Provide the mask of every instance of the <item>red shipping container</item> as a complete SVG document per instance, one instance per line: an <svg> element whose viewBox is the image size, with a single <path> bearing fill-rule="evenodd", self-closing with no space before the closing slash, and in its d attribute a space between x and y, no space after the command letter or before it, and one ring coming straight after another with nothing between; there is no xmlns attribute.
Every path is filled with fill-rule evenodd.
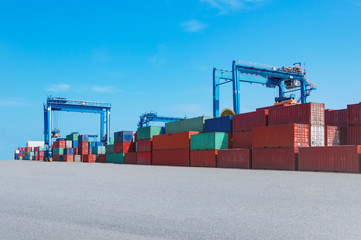
<svg viewBox="0 0 361 240"><path fill-rule="evenodd" d="M310 138L309 129L309 125L305 124L287 124L289 125L268 126L270 127L254 128L252 131L253 136L253 140L252 144L253 148L276 147L295 147L297 152L297 148L302 147L309 147L309 136Z"/></svg>
<svg viewBox="0 0 361 240"><path fill-rule="evenodd" d="M106 154L99 154L98 157L98 162L105 163L106 161Z"/></svg>
<svg viewBox="0 0 361 240"><path fill-rule="evenodd" d="M190 166L195 167L216 167L217 165L217 156L218 150L197 150L193 151L190 151Z"/></svg>
<svg viewBox="0 0 361 240"><path fill-rule="evenodd" d="M60 155L56 154L52 154L54 155L51 157L53 157L53 161L60 161Z"/></svg>
<svg viewBox="0 0 361 240"><path fill-rule="evenodd" d="M25 150L27 152L31 152L32 150L32 148L30 147L26 147Z"/></svg>
<svg viewBox="0 0 361 240"><path fill-rule="evenodd" d="M347 140L348 142L347 138L348 140L347 133L347 127L340 127L340 139L341 145L347 145Z"/></svg>
<svg viewBox="0 0 361 240"><path fill-rule="evenodd" d="M136 151L139 152L151 152L152 150L152 139L145 139L141 140L137 140L136 145Z"/></svg>
<svg viewBox="0 0 361 240"><path fill-rule="evenodd" d="M347 124L350 126L354 126L361 125L361 103L356 104L348 105L347 108L348 113L347 120Z"/></svg>
<svg viewBox="0 0 361 240"><path fill-rule="evenodd" d="M63 161L68 162L73 162L74 160L74 155L63 155Z"/></svg>
<svg viewBox="0 0 361 240"><path fill-rule="evenodd" d="M191 135L195 134L199 134L199 132L193 131L188 131L190 132L170 133L172 134L157 135L153 137L153 150L163 150L182 149L189 149L190 147L190 141Z"/></svg>
<svg viewBox="0 0 361 240"><path fill-rule="evenodd" d="M38 151L38 147L34 147L34 152L37 152Z"/></svg>
<svg viewBox="0 0 361 240"><path fill-rule="evenodd" d="M276 125L296 123L301 124L308 124L320 126L325 126L325 115L324 104L320 103L308 103L304 104L300 104L296 105L286 106L282 108L272 108L269 110L268 121L269 126Z"/></svg>
<svg viewBox="0 0 361 240"><path fill-rule="evenodd" d="M269 125L267 124L268 114L268 110L261 110L253 112L252 112L235 115L233 117L233 132L243 131L248 130L250 130L255 127L263 127Z"/></svg>
<svg viewBox="0 0 361 240"><path fill-rule="evenodd" d="M38 154L38 156L44 156L44 151L39 151Z"/></svg>
<svg viewBox="0 0 361 240"><path fill-rule="evenodd" d="M78 147L79 149L83 149L84 148L89 149L89 142L87 141L83 141L85 142L78 142Z"/></svg>
<svg viewBox="0 0 361 240"><path fill-rule="evenodd" d="M95 163L96 161L96 154L89 154L85 155L82 155L82 158L83 162L91 163Z"/></svg>
<svg viewBox="0 0 361 240"><path fill-rule="evenodd" d="M347 129L347 144L350 145L361 145L361 126L348 126Z"/></svg>
<svg viewBox="0 0 361 240"><path fill-rule="evenodd" d="M325 123L326 125L335 126L347 126L347 117L348 113L347 109L335 110L327 109L329 110L325 110Z"/></svg>
<svg viewBox="0 0 361 240"><path fill-rule="evenodd" d="M297 158L295 152L295 148L265 148L261 149L252 149L252 169L261 169L282 170L297 170Z"/></svg>
<svg viewBox="0 0 361 240"><path fill-rule="evenodd" d="M144 165L151 165L152 163L152 152L137 152L137 164Z"/></svg>
<svg viewBox="0 0 361 240"><path fill-rule="evenodd" d="M65 148L66 146L66 141L64 140L58 140L57 142L56 140L53 144L53 148Z"/></svg>
<svg viewBox="0 0 361 240"><path fill-rule="evenodd" d="M125 153L124 160L124 164L137 164L137 153L135 152L127 152L129 153Z"/></svg>
<svg viewBox="0 0 361 240"><path fill-rule="evenodd" d="M189 149L175 149L171 150L154 150L152 153L152 164L155 165L177 166L189 166L190 157L190 153Z"/></svg>
<svg viewBox="0 0 361 240"><path fill-rule="evenodd" d="M44 156L39 156L38 159L39 157L39 161L43 161L44 160Z"/></svg>
<svg viewBox="0 0 361 240"><path fill-rule="evenodd" d="M34 156L34 160L37 161L39 160L38 156Z"/></svg>
<svg viewBox="0 0 361 240"><path fill-rule="evenodd" d="M85 155L89 154L89 150L91 149L87 148L79 148L78 153L80 155Z"/></svg>
<svg viewBox="0 0 361 240"><path fill-rule="evenodd" d="M217 167L222 168L240 168L251 169L251 150L249 149L225 149L223 150L218 150L217 163Z"/></svg>
<svg viewBox="0 0 361 240"><path fill-rule="evenodd" d="M79 151L78 148L73 148L74 150L74 155L78 155Z"/></svg>
<svg viewBox="0 0 361 240"><path fill-rule="evenodd" d="M360 173L360 160L361 146L355 146L339 146L323 147L301 148L299 151L299 170L323 171L359 173Z"/></svg>
<svg viewBox="0 0 361 240"><path fill-rule="evenodd" d="M335 126L326 126L325 137L326 142L326 146L334 146L341 145L341 127Z"/></svg>
<svg viewBox="0 0 361 240"><path fill-rule="evenodd" d="M233 132L233 139L232 148L252 148L252 131L246 131L242 132Z"/></svg>
<svg viewBox="0 0 361 240"><path fill-rule="evenodd" d="M114 144L114 152L117 153L121 153L134 152L133 149L134 143L132 142L117 142L115 143Z"/></svg>

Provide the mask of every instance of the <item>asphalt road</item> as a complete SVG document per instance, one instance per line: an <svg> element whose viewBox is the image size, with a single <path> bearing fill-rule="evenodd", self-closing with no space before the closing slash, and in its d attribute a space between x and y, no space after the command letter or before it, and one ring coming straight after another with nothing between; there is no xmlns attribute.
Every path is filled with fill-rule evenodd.
<svg viewBox="0 0 361 240"><path fill-rule="evenodd" d="M124 165L107 164L53 163L22 161L0 161L0 239L14 240L19 239L69 239L73 240L108 239L275 239L361 239L361 175L353 174L247 170Z"/></svg>

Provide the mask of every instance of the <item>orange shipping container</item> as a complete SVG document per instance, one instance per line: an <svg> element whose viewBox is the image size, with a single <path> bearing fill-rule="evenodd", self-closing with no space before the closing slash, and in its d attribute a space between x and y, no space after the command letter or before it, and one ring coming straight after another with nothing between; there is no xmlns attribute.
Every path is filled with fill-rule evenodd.
<svg viewBox="0 0 361 240"><path fill-rule="evenodd" d="M181 149L189 149L190 147L190 141L191 135L197 134L200 132L192 131L188 131L190 132L170 133L172 134L157 135L153 137L153 150L162 150Z"/></svg>
<svg viewBox="0 0 361 240"><path fill-rule="evenodd" d="M282 125L263 127L259 128L255 128L252 130L253 134L253 142L252 144L253 148L263 148L268 147L266 148L279 147L295 147L297 152L297 148L302 147L309 147L309 125L305 124L289 124L287 125Z"/></svg>

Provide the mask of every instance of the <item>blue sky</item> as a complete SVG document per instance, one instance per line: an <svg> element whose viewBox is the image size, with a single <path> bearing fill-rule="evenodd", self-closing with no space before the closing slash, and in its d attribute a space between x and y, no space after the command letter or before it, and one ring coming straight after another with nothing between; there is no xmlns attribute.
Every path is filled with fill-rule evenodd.
<svg viewBox="0 0 361 240"><path fill-rule="evenodd" d="M11 159L15 148L25 145L26 140L43 140L43 122L42 105L48 95L112 103L111 131L126 130L136 130L139 114L152 110L161 115L193 117L212 114L212 67L230 69L232 60L241 60L279 66L286 66L298 62L305 62L308 76L319 88L308 100L316 102L325 102L327 108L344 108L347 104L359 102L361 51L361 0L284 1L278 0L208 0L178 1L174 0L134 1L14 1L0 2L0 159ZM258 107L274 104L275 90L258 86L241 84L241 112L251 111ZM95 115L61 113L59 126L63 136L75 130L82 132L99 133L99 117ZM231 107L231 86L221 89L221 108Z"/></svg>

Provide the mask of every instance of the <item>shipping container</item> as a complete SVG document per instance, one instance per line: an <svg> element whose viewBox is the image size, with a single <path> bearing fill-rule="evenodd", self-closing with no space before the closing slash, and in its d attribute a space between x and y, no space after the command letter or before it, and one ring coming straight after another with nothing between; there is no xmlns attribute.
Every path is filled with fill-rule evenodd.
<svg viewBox="0 0 361 240"><path fill-rule="evenodd" d="M93 146L92 149L92 154L104 154L106 153L106 149L105 146Z"/></svg>
<svg viewBox="0 0 361 240"><path fill-rule="evenodd" d="M313 125L311 125L310 128L310 146L325 146L325 126Z"/></svg>
<svg viewBox="0 0 361 240"><path fill-rule="evenodd" d="M78 146L78 141L73 141L73 148L78 148L79 144Z"/></svg>
<svg viewBox="0 0 361 240"><path fill-rule="evenodd" d="M96 155L94 154L87 154L89 155L84 155L82 156L83 162L90 163L95 163L96 161Z"/></svg>
<svg viewBox="0 0 361 240"><path fill-rule="evenodd" d="M51 160L56 161L60 161L60 155L57 154L53 154L52 157L53 159ZM25 160L26 160L26 159L25 158Z"/></svg>
<svg viewBox="0 0 361 240"><path fill-rule="evenodd" d="M78 148L81 149L83 148L88 149L89 147L89 142L85 141L81 141L83 142L78 142Z"/></svg>
<svg viewBox="0 0 361 240"><path fill-rule="evenodd" d="M63 157L63 161L68 162L73 162L74 160L74 155L64 155Z"/></svg>
<svg viewBox="0 0 361 240"><path fill-rule="evenodd" d="M162 127L160 126L150 126L148 127L138 128L137 133L137 140L151 139L154 137L152 136L161 135L162 129Z"/></svg>
<svg viewBox="0 0 361 240"><path fill-rule="evenodd" d="M154 136L153 141L153 150L157 150L184 149L189 149L190 147L190 139L192 135L197 134L200 132L196 132L192 131L194 132L184 132L168 134Z"/></svg>
<svg viewBox="0 0 361 240"><path fill-rule="evenodd" d="M217 165L217 154L218 150L196 150L190 152L190 166L195 167L216 167Z"/></svg>
<svg viewBox="0 0 361 240"><path fill-rule="evenodd" d="M66 140L66 148L72 148L73 146L72 141Z"/></svg>
<svg viewBox="0 0 361 240"><path fill-rule="evenodd" d="M64 153L64 148L53 148L53 154L58 155L63 155Z"/></svg>
<svg viewBox="0 0 361 240"><path fill-rule="evenodd" d="M297 148L302 147L309 147L309 125L305 124L288 124L286 125L281 125L265 127L255 128L252 130L253 138L253 142L252 144L253 148L261 148L270 147L268 148L277 147L295 147L297 152Z"/></svg>
<svg viewBox="0 0 361 240"><path fill-rule="evenodd" d="M304 148L300 148L299 153L299 170L321 171L332 172L339 172L360 173L360 162L361 146L340 146L320 147Z"/></svg>
<svg viewBox="0 0 361 240"><path fill-rule="evenodd" d="M226 117L221 117L209 119L205 120L204 131L205 132L232 132L232 124L233 116L224 116Z"/></svg>
<svg viewBox="0 0 361 240"><path fill-rule="evenodd" d="M123 164L124 162L124 153L116 153L112 154L106 154L106 162L109 163L118 163Z"/></svg>
<svg viewBox="0 0 361 240"><path fill-rule="evenodd" d="M348 127L340 127L340 139L341 145L347 145L348 138L347 131Z"/></svg>
<svg viewBox="0 0 361 240"><path fill-rule="evenodd" d="M347 126L347 109L335 110L327 109L329 110L325 110L325 123L326 125L343 127Z"/></svg>
<svg viewBox="0 0 361 240"><path fill-rule="evenodd" d="M297 170L297 154L295 154L296 148L263 148L259 149L252 149L252 169L260 169L281 170Z"/></svg>
<svg viewBox="0 0 361 240"><path fill-rule="evenodd" d="M64 140L58 140L53 143L53 148L65 148L66 146L66 141Z"/></svg>
<svg viewBox="0 0 361 240"><path fill-rule="evenodd" d="M191 136L191 150L213 150L224 149L228 149L228 133L222 132L211 132L207 133L203 133L197 134Z"/></svg>
<svg viewBox="0 0 361 240"><path fill-rule="evenodd" d="M114 145L114 152L117 153L122 153L133 152L134 150L134 143L132 142L115 142Z"/></svg>
<svg viewBox="0 0 361 240"><path fill-rule="evenodd" d="M133 140L133 132L131 131L118 131L120 132L115 132L114 135L114 143L123 142L132 142Z"/></svg>
<svg viewBox="0 0 361 240"><path fill-rule="evenodd" d="M233 117L233 132L245 131L250 130L255 127L263 127L268 125L268 110L260 110L258 111L252 112L235 115Z"/></svg>
<svg viewBox="0 0 361 240"><path fill-rule="evenodd" d="M169 122L165 124L165 132L166 134L184 132L195 131L199 132L203 132L204 130L204 126L205 120L212 118L213 117L207 117L204 116L200 117L188 119L173 122Z"/></svg>
<svg viewBox="0 0 361 240"><path fill-rule="evenodd" d="M152 143L153 139L138 139L136 143L136 152L151 152L152 150Z"/></svg>
<svg viewBox="0 0 361 240"><path fill-rule="evenodd" d="M347 120L347 124L350 126L354 126L361 125L361 103L359 103L357 104L348 105L347 107L347 111L348 113Z"/></svg>
<svg viewBox="0 0 361 240"><path fill-rule="evenodd" d="M114 145L107 145L106 148L106 154L110 154L114 153Z"/></svg>
<svg viewBox="0 0 361 240"><path fill-rule="evenodd" d="M275 125L289 124L293 123L304 124L308 124L318 126L325 126L325 115L324 104L320 103L304 103L306 104L301 104L288 106L280 108L270 108L268 118L268 123L270 126Z"/></svg>
<svg viewBox="0 0 361 240"><path fill-rule="evenodd" d="M74 155L74 149L72 148L66 148L63 150L63 154L66 155Z"/></svg>
<svg viewBox="0 0 361 240"><path fill-rule="evenodd" d="M155 165L177 166L189 166L190 158L190 153L189 149L178 149L174 150L153 150L152 155L152 164Z"/></svg>
<svg viewBox="0 0 361 240"><path fill-rule="evenodd" d="M89 150L91 149L88 148L79 148L78 150L78 154L81 155L85 155L89 154Z"/></svg>
<svg viewBox="0 0 361 240"><path fill-rule="evenodd" d="M218 152L217 161L217 167L222 168L238 168L251 169L252 165L251 164L251 150L249 149L227 149L223 150L219 150Z"/></svg>
<svg viewBox="0 0 361 240"><path fill-rule="evenodd" d="M350 145L361 145L361 126L348 126L347 129L347 144Z"/></svg>
<svg viewBox="0 0 361 240"><path fill-rule="evenodd" d="M125 153L124 159L124 163L127 164L137 164L137 153L135 152L127 152L129 153Z"/></svg>
<svg viewBox="0 0 361 240"><path fill-rule="evenodd" d="M78 137L78 142L88 142L89 140L89 136L86 134L79 134Z"/></svg>
<svg viewBox="0 0 361 240"><path fill-rule="evenodd" d="M98 157L98 162L102 163L106 163L106 154L99 154Z"/></svg>
<svg viewBox="0 0 361 240"><path fill-rule="evenodd" d="M81 162L82 161L81 156L82 155L74 155L74 162Z"/></svg>
<svg viewBox="0 0 361 240"><path fill-rule="evenodd" d="M337 126L326 126L326 129L325 134L326 134L325 138L326 142L326 146L336 146L341 145L341 127Z"/></svg>
<svg viewBox="0 0 361 240"><path fill-rule="evenodd" d="M151 165L152 163L152 152L137 152L137 164L142 165Z"/></svg>
<svg viewBox="0 0 361 240"><path fill-rule="evenodd" d="M78 141L79 134L77 133L74 133L70 134L66 136L66 140L74 141Z"/></svg>
<svg viewBox="0 0 361 240"><path fill-rule="evenodd" d="M252 148L252 131L246 131L242 132L233 132L232 137L232 148Z"/></svg>

